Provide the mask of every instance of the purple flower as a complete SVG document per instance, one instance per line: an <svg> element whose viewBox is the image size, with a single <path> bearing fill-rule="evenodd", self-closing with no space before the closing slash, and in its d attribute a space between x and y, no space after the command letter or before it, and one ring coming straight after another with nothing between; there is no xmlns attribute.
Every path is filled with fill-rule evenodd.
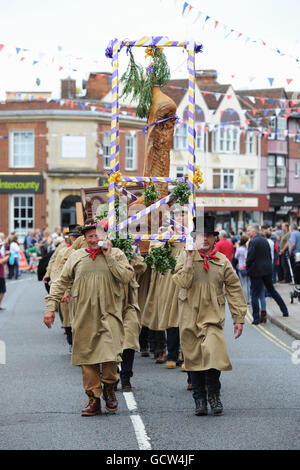
<svg viewBox="0 0 300 470"><path fill-rule="evenodd" d="M201 44L195 44L194 52L197 54L197 53L202 52L203 52L203 45Z"/></svg>
<svg viewBox="0 0 300 470"><path fill-rule="evenodd" d="M114 39L109 42L108 46L105 51L105 56L108 58L112 58L113 56L113 47L115 43L117 40L118 39Z"/></svg>
<svg viewBox="0 0 300 470"><path fill-rule="evenodd" d="M152 73L153 69L153 65L149 65L146 69L147 76L148 75L150 75Z"/></svg>
<svg viewBox="0 0 300 470"><path fill-rule="evenodd" d="M113 56L113 49L111 45L110 45L106 48L105 52L105 56L108 58L112 58Z"/></svg>

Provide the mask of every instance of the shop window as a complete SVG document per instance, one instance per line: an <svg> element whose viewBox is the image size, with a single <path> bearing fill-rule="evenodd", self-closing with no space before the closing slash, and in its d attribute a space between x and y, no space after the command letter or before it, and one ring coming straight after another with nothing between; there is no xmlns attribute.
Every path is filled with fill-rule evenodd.
<svg viewBox="0 0 300 470"><path fill-rule="evenodd" d="M213 172L213 189L230 190L234 190L234 170L220 169L214 169Z"/></svg>
<svg viewBox="0 0 300 470"><path fill-rule="evenodd" d="M11 131L9 135L10 143L10 166L14 168L32 168L35 166L34 151L34 131Z"/></svg>
<svg viewBox="0 0 300 470"><path fill-rule="evenodd" d="M278 155L268 155L267 172L267 183L268 187L286 187L286 157Z"/></svg>
<svg viewBox="0 0 300 470"><path fill-rule="evenodd" d="M11 195L11 231L15 231L20 241L22 242L29 230L34 228L34 195Z"/></svg>

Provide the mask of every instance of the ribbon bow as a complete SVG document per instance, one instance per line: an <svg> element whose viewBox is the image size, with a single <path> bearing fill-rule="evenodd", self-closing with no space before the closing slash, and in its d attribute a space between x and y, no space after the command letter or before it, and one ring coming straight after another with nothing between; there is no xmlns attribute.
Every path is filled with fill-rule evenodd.
<svg viewBox="0 0 300 470"><path fill-rule="evenodd" d="M113 182L117 184L121 182L122 182L123 178L123 177L120 171L117 171L113 173L108 179L108 180L111 184Z"/></svg>

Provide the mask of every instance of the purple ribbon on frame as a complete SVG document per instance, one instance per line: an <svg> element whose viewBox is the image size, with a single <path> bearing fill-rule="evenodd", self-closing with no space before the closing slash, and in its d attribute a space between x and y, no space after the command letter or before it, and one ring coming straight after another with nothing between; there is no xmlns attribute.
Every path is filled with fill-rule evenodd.
<svg viewBox="0 0 300 470"><path fill-rule="evenodd" d="M148 127L155 125L160 123L171 119L175 119L177 123L181 120L180 119L179 116L175 115L175 116L168 117L154 122L150 124L144 126L143 131L144 134L148 133L147 132Z"/></svg>

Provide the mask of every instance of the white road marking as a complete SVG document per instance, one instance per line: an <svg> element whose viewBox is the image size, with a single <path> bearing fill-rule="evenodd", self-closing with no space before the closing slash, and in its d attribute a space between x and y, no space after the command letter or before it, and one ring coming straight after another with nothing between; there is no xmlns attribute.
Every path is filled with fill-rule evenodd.
<svg viewBox="0 0 300 470"><path fill-rule="evenodd" d="M139 448L141 450L151 450L152 448L150 443L150 439L147 434L144 424L139 414L137 413L138 409L134 396L132 392L124 392L123 394L127 407L131 414L130 416L134 429Z"/></svg>

